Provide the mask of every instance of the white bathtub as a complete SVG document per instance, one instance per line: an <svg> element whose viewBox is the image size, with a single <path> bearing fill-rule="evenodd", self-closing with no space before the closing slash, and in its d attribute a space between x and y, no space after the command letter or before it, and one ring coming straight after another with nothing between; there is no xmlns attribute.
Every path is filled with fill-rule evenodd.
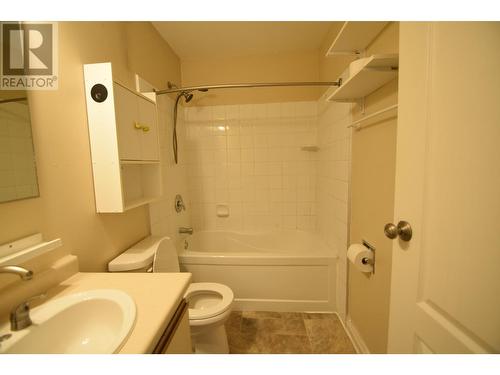
<svg viewBox="0 0 500 375"><path fill-rule="evenodd" d="M193 282L214 282L226 284L232 289L235 295L235 310L304 311L335 311L336 254L323 243L317 235L301 231L285 231L253 234L218 231L200 231L187 238L183 245L179 255L182 270L193 273Z"/></svg>

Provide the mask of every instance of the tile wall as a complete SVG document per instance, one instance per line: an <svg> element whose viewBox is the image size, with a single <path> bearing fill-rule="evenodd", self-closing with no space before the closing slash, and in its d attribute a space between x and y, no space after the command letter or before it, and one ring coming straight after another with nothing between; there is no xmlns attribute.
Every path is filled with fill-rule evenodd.
<svg viewBox="0 0 500 375"><path fill-rule="evenodd" d="M150 217L151 231L152 235L170 236L177 243L181 238L178 233L178 227L183 226L189 227L191 224L191 211L189 208L189 197L187 184L186 163L186 154L182 151L186 149L186 133L184 123L184 114L181 106L178 112L178 125L179 162L176 166L174 162L172 147L173 113L173 100L165 95L157 96L158 120L160 144L160 152L162 171L162 199L150 204ZM174 209L174 201L176 194L181 194L186 205L187 209L178 213Z"/></svg>
<svg viewBox="0 0 500 375"><path fill-rule="evenodd" d="M317 102L290 102L286 103L256 104L221 106L191 107L185 108L186 143L188 186L191 203L192 222L195 229L250 231L293 229L312 231L316 230L316 174L318 153L300 150L302 146L317 145ZM228 207L229 217L218 217L215 210L218 206Z"/></svg>
<svg viewBox="0 0 500 375"><path fill-rule="evenodd" d="M347 128L351 120L350 108L352 104L340 103L332 103L321 100L318 103L318 143L320 150L318 154L317 173L317 231L329 246L336 249L338 255L337 290L337 310L342 319L345 320L346 308L347 268L347 261L346 257L348 241L348 234L349 210L348 212L351 153L351 130Z"/></svg>

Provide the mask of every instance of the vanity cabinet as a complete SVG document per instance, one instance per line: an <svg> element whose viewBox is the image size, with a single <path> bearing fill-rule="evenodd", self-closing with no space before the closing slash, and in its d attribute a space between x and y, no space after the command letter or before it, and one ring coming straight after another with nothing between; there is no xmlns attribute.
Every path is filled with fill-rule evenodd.
<svg viewBox="0 0 500 375"><path fill-rule="evenodd" d="M192 348L188 310L188 305L184 299L183 299L175 312L173 317L167 326L153 352L153 354L192 354Z"/></svg>
<svg viewBox="0 0 500 375"><path fill-rule="evenodd" d="M89 132L96 208L97 213L119 213L151 202L161 197L161 171L156 103L140 93L132 90L113 79L111 63L84 64L84 72Z"/></svg>

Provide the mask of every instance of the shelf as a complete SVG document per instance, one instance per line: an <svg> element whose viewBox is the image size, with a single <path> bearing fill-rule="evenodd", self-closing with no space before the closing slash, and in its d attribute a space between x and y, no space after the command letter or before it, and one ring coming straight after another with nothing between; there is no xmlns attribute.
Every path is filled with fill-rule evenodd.
<svg viewBox="0 0 500 375"><path fill-rule="evenodd" d="M40 233L38 233L7 244L0 245L0 266L7 265L15 265L20 264L28 260L62 246L62 242L61 239L56 239L48 242L44 242Z"/></svg>
<svg viewBox="0 0 500 375"><path fill-rule="evenodd" d="M344 22L344 24L327 52L325 56L340 55L349 55L358 54L365 50L366 48L375 38L388 23L389 22L363 22L359 21L355 22L351 21Z"/></svg>
<svg viewBox="0 0 500 375"><path fill-rule="evenodd" d="M160 163L142 163L140 164L129 164L121 165L121 175L123 190L123 211L125 211L154 201L161 197L161 167Z"/></svg>
<svg viewBox="0 0 500 375"><path fill-rule="evenodd" d="M160 163L160 161L154 160L149 161L145 160L120 160L120 164L123 165L159 165Z"/></svg>
<svg viewBox="0 0 500 375"><path fill-rule="evenodd" d="M351 102L356 102L381 87L395 78L398 74L398 54L386 54L384 55L375 55L362 59L357 60L352 63L349 68L349 78L339 87L326 98L330 101Z"/></svg>

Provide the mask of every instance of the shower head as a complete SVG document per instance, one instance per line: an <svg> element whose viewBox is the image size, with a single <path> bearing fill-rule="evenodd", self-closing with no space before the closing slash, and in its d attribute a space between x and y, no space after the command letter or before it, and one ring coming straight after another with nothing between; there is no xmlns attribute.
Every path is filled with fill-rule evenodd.
<svg viewBox="0 0 500 375"><path fill-rule="evenodd" d="M180 93L184 96L185 100L186 104L187 103L191 101L193 97L193 94L184 91L184 92Z"/></svg>

